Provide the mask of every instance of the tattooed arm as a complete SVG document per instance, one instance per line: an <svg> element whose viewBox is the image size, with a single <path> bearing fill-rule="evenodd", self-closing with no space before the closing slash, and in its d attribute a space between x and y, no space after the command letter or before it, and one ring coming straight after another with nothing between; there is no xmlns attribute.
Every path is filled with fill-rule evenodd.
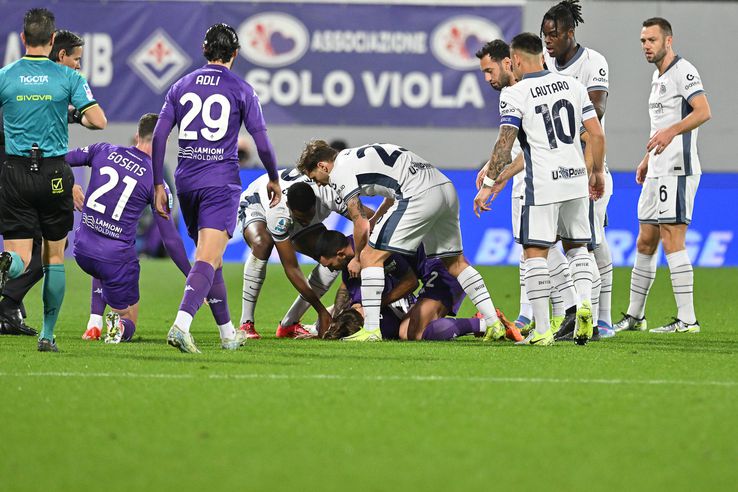
<svg viewBox="0 0 738 492"><path fill-rule="evenodd" d="M346 204L349 218L353 221L353 231L355 256L350 262L348 266L349 273L351 277L359 277L361 268L359 259L362 251L368 242L369 230L369 223L365 209L361 202L358 194L349 199Z"/></svg>
<svg viewBox="0 0 738 492"><path fill-rule="evenodd" d="M492 154L487 172L487 176L491 179L496 179L502 173L504 169L512 163L511 151L518 134L518 128L508 125L500 127L498 138Z"/></svg>
<svg viewBox="0 0 738 492"><path fill-rule="evenodd" d="M475 198L473 207L475 215L479 217L481 212L487 211L491 210L491 202L504 187L508 179L515 173L511 172L516 168L510 169L513 163L511 155L511 151L518 133L518 128L510 125L502 125L500 129L497 141L487 167L486 180L492 179L495 180L494 184L484 184L479 190ZM522 156L518 156L515 162L519 168L522 163Z"/></svg>

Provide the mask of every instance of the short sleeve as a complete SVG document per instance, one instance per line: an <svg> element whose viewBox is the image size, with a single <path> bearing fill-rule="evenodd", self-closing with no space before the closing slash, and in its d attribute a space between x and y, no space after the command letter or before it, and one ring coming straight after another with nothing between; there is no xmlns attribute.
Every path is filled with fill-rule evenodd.
<svg viewBox="0 0 738 492"><path fill-rule="evenodd" d="M330 185L334 190L338 197L342 199L345 204L352 198L360 193L360 188L355 174L350 166L337 160L331 173L330 174Z"/></svg>
<svg viewBox="0 0 738 492"><path fill-rule="evenodd" d="M582 111L581 118L582 122L592 118L597 118L597 114L593 104L589 98L587 90L582 84L578 83L579 88Z"/></svg>
<svg viewBox="0 0 738 492"><path fill-rule="evenodd" d="M278 205L265 211L267 226L268 231L276 242L281 242L289 239L293 224L293 221L286 206L282 201Z"/></svg>
<svg viewBox="0 0 738 492"><path fill-rule="evenodd" d="M596 53L590 58L589 69L586 79L582 81L585 84L587 91L609 91L609 68L605 57L598 53Z"/></svg>
<svg viewBox="0 0 738 492"><path fill-rule="evenodd" d="M78 111L83 112L97 104L88 83L84 77L77 72L67 68L67 75L70 82L70 102Z"/></svg>
<svg viewBox="0 0 738 492"><path fill-rule="evenodd" d="M334 189L331 185L318 187L318 194L320 200L330 211L338 213L345 216L347 215L347 208L345 202Z"/></svg>
<svg viewBox="0 0 738 492"><path fill-rule="evenodd" d="M689 62L685 60L682 60L678 75L677 86L677 90L680 95L689 102L695 97L701 94L705 93L701 79L699 74L695 67Z"/></svg>
<svg viewBox="0 0 738 492"><path fill-rule="evenodd" d="M503 89L500 96L499 108L500 118L500 126L506 125L520 128L523 115L522 109L523 105L521 99L516 92L508 89Z"/></svg>

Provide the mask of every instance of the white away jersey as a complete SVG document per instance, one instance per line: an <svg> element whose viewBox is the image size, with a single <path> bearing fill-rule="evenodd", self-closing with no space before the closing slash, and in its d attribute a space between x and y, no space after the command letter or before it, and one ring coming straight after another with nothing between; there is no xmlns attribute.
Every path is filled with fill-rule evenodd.
<svg viewBox="0 0 738 492"><path fill-rule="evenodd" d="M519 129L518 137L525 159L525 205L539 205L564 201L588 196L588 178L580 141L579 130L585 120L596 117L595 110L588 97L586 88L576 80L544 70L524 75L522 80L501 93L500 104L501 126L510 125Z"/></svg>
<svg viewBox="0 0 738 492"><path fill-rule="evenodd" d="M433 187L450 182L448 178L424 159L413 152L393 144L375 144L343 150L337 155L330 176L330 182L336 189L345 202L357 195L372 196L379 195L395 199L409 198Z"/></svg>
<svg viewBox="0 0 738 492"><path fill-rule="evenodd" d="M572 77L576 79L586 87L587 91L594 91L598 90L609 91L609 70L607 62L604 56L598 52L589 48L580 46L572 59L562 67L544 49L544 59L547 69L551 72Z"/></svg>
<svg viewBox="0 0 738 492"><path fill-rule="evenodd" d="M277 205L271 209L266 187L270 177L266 174L262 175L251 183L241 195L241 202L245 201L260 204L264 211L268 231L277 242L293 238L303 231L321 223L333 212L346 216L347 212L344 202L331 186L318 186L306 176L295 169L279 170L279 182L283 195ZM312 187L317 199L315 216L309 225L304 226L292 218L286 202L290 187L296 183L306 182Z"/></svg>
<svg viewBox="0 0 738 492"><path fill-rule="evenodd" d="M655 69L652 79L649 101L649 109L651 128L651 136L659 129L664 129L680 121L692 111L690 102L695 96L705 93L699 74L694 66L678 55L661 76ZM689 132L676 136L659 156L652 151L649 157L648 177L659 177L669 175L701 175L701 168L697 150L698 128Z"/></svg>

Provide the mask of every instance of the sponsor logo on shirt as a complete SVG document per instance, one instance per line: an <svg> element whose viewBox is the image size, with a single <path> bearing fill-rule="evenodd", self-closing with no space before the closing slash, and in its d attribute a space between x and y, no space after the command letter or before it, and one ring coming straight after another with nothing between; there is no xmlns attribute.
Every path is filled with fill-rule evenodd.
<svg viewBox="0 0 738 492"><path fill-rule="evenodd" d="M309 34L304 24L294 17L280 12L263 12L248 18L240 25L238 32L241 46L240 53L244 58L257 65L272 68L287 66L299 60L305 53L309 46Z"/></svg>
<svg viewBox="0 0 738 492"><path fill-rule="evenodd" d="M16 95L16 102L27 102L48 101L52 101L53 99L52 95L46 94L33 94L29 95L25 94L23 95Z"/></svg>
<svg viewBox="0 0 738 492"><path fill-rule="evenodd" d="M576 178L582 176L586 176L587 173L586 168L569 168L559 167L558 170L552 171L552 180L565 179L571 179Z"/></svg>
<svg viewBox="0 0 738 492"><path fill-rule="evenodd" d="M163 29L159 28L152 33L132 54L128 59L128 64L154 92L161 93L190 66L191 60L184 50L178 46Z"/></svg>
<svg viewBox="0 0 738 492"><path fill-rule="evenodd" d="M37 85L44 84L48 83L48 75L37 75L31 76L21 75L19 76L20 82L24 85Z"/></svg>
<svg viewBox="0 0 738 492"><path fill-rule="evenodd" d="M101 234L115 239L119 239L123 231L121 227L110 223L100 218L96 218L92 215L83 212L82 216L81 223L93 230Z"/></svg>
<svg viewBox="0 0 738 492"><path fill-rule="evenodd" d="M190 159L204 161L218 161L223 160L224 149L220 148L200 147L192 147L188 146L186 147L179 147L178 153L178 157L182 159Z"/></svg>
<svg viewBox="0 0 738 492"><path fill-rule="evenodd" d="M89 101L93 101L94 99L92 92L88 83L83 84L83 88L87 97Z"/></svg>
<svg viewBox="0 0 738 492"><path fill-rule="evenodd" d="M477 16L466 15L453 17L438 25L431 35L430 44L432 53L440 63L457 70L467 70L478 69L478 60L475 55L476 51L488 40L502 38L502 32L496 24L485 18Z"/></svg>

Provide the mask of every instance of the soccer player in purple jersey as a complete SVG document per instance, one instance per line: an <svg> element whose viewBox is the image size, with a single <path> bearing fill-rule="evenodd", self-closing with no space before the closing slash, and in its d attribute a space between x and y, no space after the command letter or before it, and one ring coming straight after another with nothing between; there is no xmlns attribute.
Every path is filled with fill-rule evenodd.
<svg viewBox="0 0 738 492"><path fill-rule="evenodd" d="M76 231L74 246L74 255L80 267L93 277L93 308L98 298L100 324L105 303L113 310L106 318L107 332L105 343L117 343L130 340L136 328L139 296L138 282L140 269L135 248L136 228L141 215L147 206L153 206L154 192L152 167L150 158L153 132L157 119L157 114L147 113L139 120L135 147L124 147L102 142L68 152L65 160L72 166L88 166L92 168L87 197L82 213L82 219ZM174 224L170 221L157 216L157 223L168 251L176 264L185 275L189 272L190 267L183 244ZM83 337L87 339L99 339L100 333L88 329Z"/></svg>
<svg viewBox="0 0 738 492"><path fill-rule="evenodd" d="M241 188L237 150L238 133L242 123L254 139L260 158L269 175L268 194L273 207L281 197L275 155L267 134L260 104L252 87L230 70L238 54L239 44L235 29L225 24L215 24L208 29L203 44L203 54L209 63L178 80L168 91L154 134L153 147L154 177L157 213L166 217L169 209L163 183L163 163L167 138L174 125L178 125L179 150L175 181L182 212L190 236L196 244L195 262L187 278L183 297L175 320L167 336L168 343L185 353L200 353L190 333L192 320L207 294L219 300L220 315L216 319L222 339L233 339L236 334L229 315L222 269L223 252L235 228Z"/></svg>
<svg viewBox="0 0 738 492"><path fill-rule="evenodd" d="M322 338L337 339L354 334L344 330L357 324L352 321L361 318L360 329L364 314L362 306L361 278L350 275L348 265L355 256L355 248L353 236L347 236L337 231L325 231L316 245L320 256L320 264L334 271L341 271L342 283L337 292L333 310L333 321L328 329L320 331ZM383 267L386 281L381 295L380 328L383 339L400 339L400 323L407 313L414 298L412 294L419 284L417 278L406 257L393 252L385 261ZM352 311L356 313L346 314Z"/></svg>

